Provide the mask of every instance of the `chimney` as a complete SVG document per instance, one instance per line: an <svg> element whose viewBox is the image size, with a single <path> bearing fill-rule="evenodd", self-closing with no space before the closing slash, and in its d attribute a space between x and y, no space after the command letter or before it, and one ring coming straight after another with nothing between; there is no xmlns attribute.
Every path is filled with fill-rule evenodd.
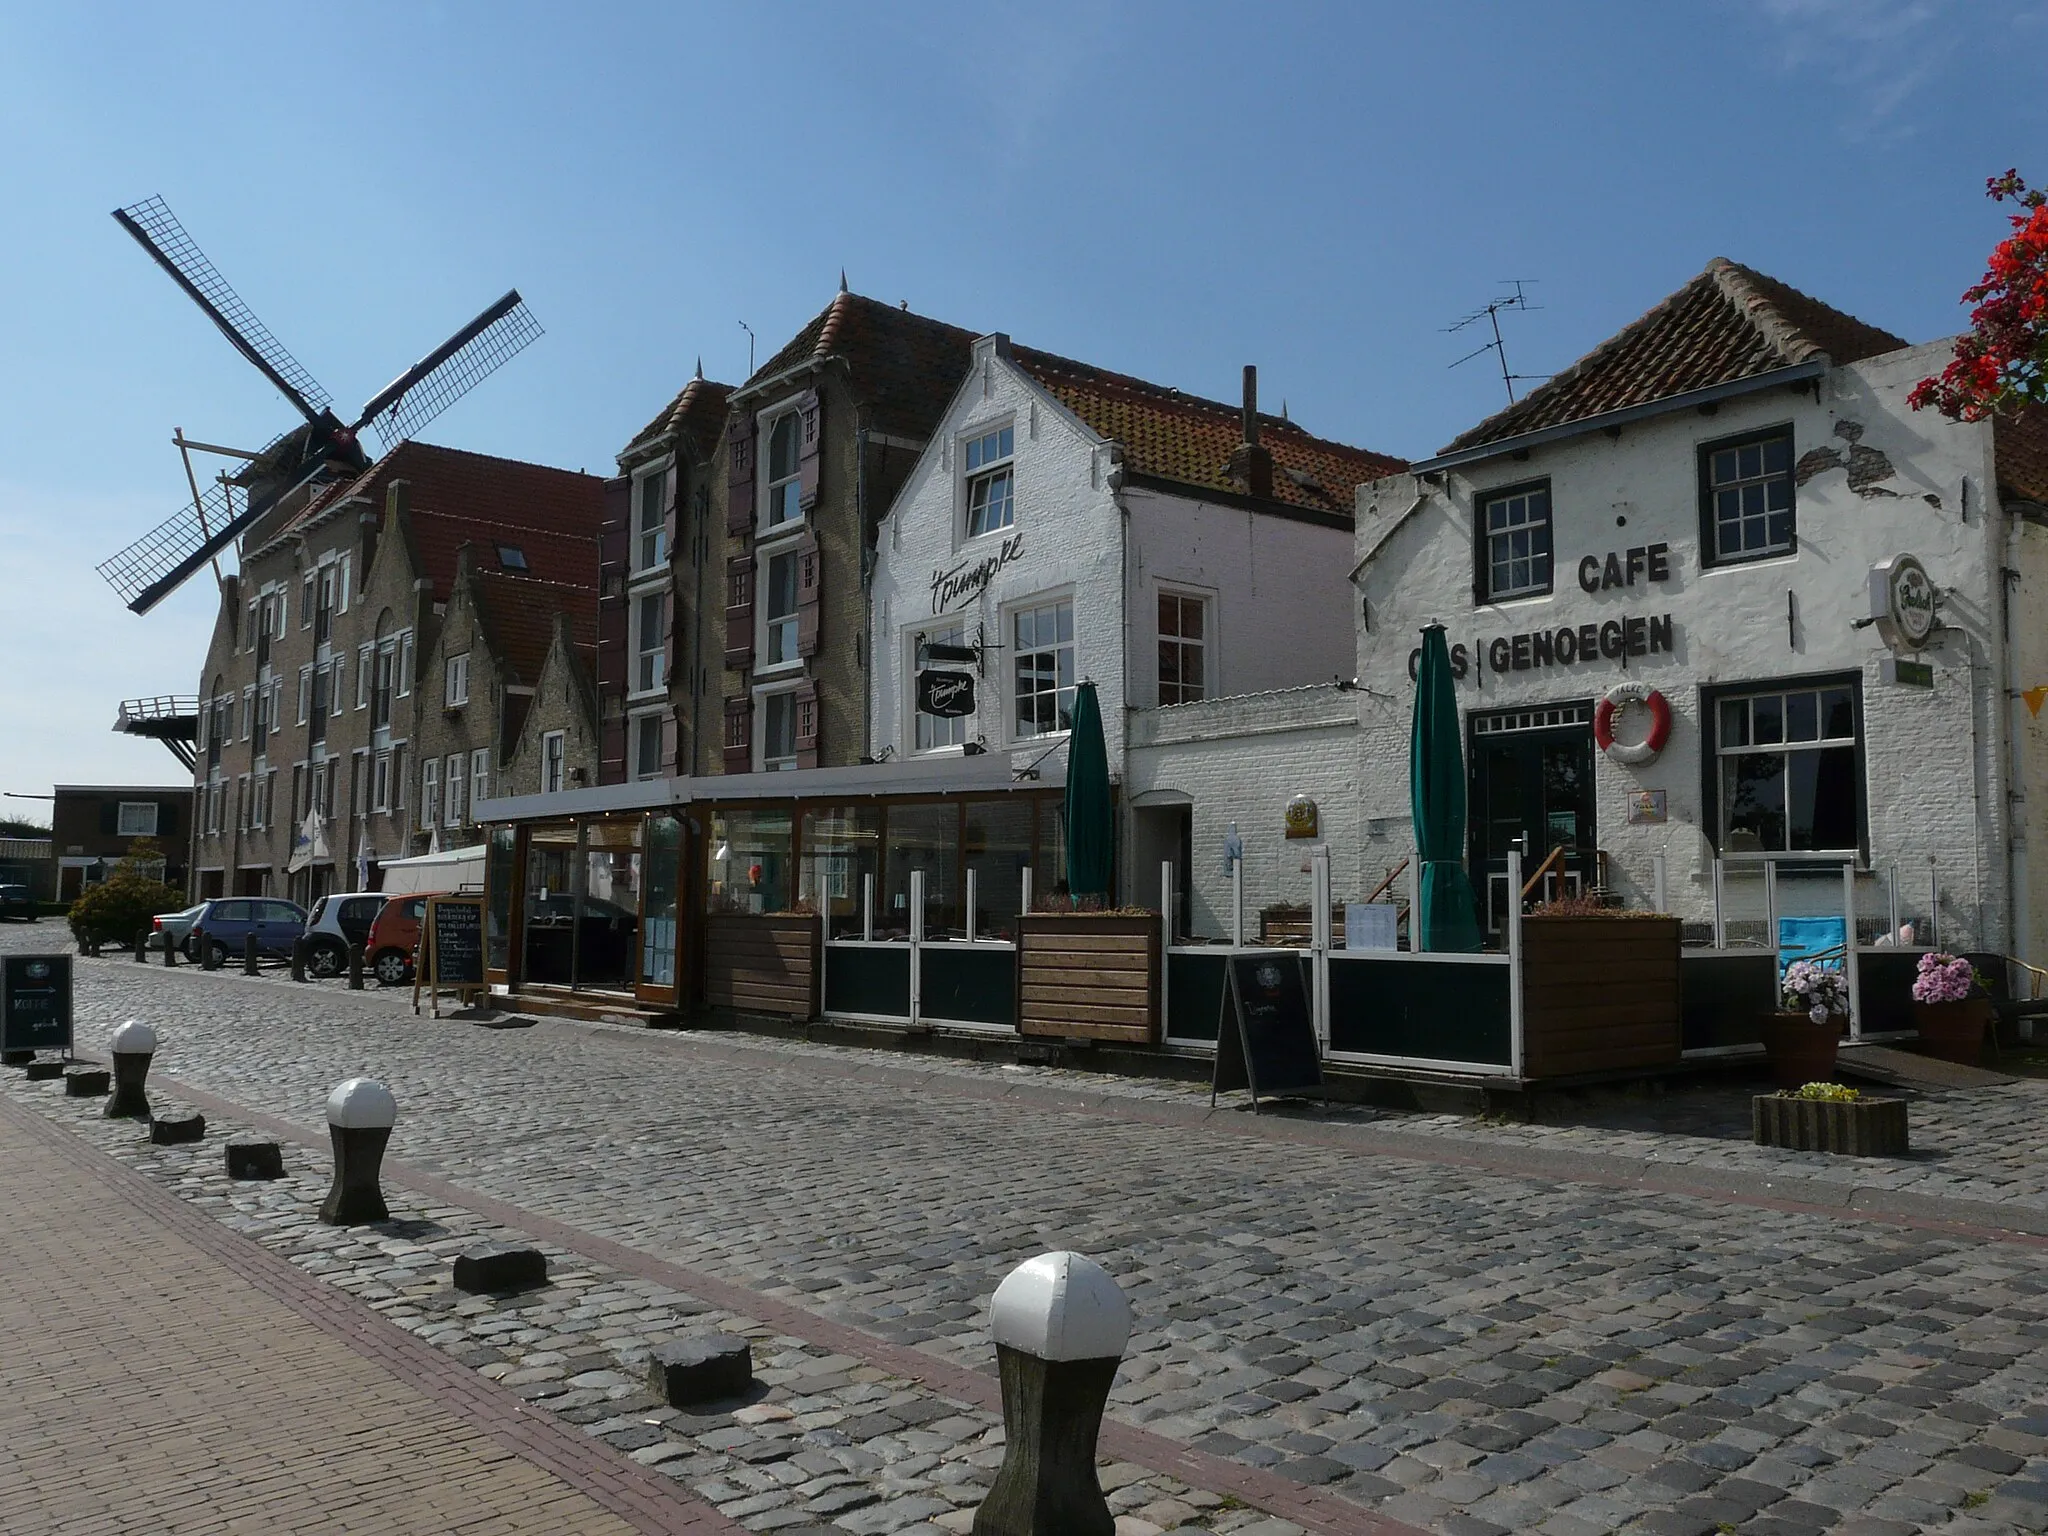
<svg viewBox="0 0 2048 1536"><path fill-rule="evenodd" d="M1261 444L1257 399L1257 378L1255 365L1245 365L1243 373L1242 442L1232 454L1227 472L1230 479L1250 495L1269 500L1273 493L1273 466L1270 451Z"/></svg>

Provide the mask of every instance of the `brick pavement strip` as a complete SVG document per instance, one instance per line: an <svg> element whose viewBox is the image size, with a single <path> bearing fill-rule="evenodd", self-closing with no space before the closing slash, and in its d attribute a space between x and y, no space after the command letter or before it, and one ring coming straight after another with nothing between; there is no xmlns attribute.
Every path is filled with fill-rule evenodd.
<svg viewBox="0 0 2048 1536"><path fill-rule="evenodd" d="M9 1215L0 1232L0 1334L8 1341L0 1376L0 1506L9 1536L86 1528L177 1532L253 1522L270 1531L303 1531L330 1520L380 1532L519 1531L713 1536L740 1528L663 1480L525 1410L516 1397L461 1368L13 1103L0 1096L0 1193Z"/></svg>
<svg viewBox="0 0 2048 1536"><path fill-rule="evenodd" d="M987 1294L1010 1263L1043 1246L1075 1246L1107 1262L1132 1294L1140 1325L1111 1403L1117 1421L1390 1517L1443 1530L1905 1530L1950 1517L1955 1529L2040 1528L2048 1505L2048 1288L2031 1244L1754 1198L1727 1199L1542 1175L1511 1159L1546 1148L1514 1127L1444 1130L1436 1117L1368 1116L1366 1128L1433 1139L1456 1156L1361 1155L1319 1136L1295 1140L1157 1120L1185 1091L963 1065L907 1064L929 1084L906 1092L901 1057L553 1026L499 1032L410 1020L373 997L177 972L80 965L84 1037L140 1011L167 1030L162 1070L313 1134L326 1087L360 1069L390 1081L403 1107L394 1152L406 1164L491 1200L945 1361L985 1367ZM2033 1208L2048 1179L2037 1122L1981 1155L1952 1150L1889 1175L1853 1169L1857 1186L1926 1195L1945 1167L1969 1198ZM1915 1117L2000 1127L2024 1096L1931 1098ZM1843 1175L1775 1154L1756 1166L1843 1187ZM1572 1152L1605 1148L1604 1133L1575 1134Z"/></svg>

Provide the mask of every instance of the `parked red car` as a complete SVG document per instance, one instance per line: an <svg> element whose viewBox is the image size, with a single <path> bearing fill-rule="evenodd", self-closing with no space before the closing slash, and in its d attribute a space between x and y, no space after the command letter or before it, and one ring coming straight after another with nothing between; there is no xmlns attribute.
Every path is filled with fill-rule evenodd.
<svg viewBox="0 0 2048 1536"><path fill-rule="evenodd" d="M411 980L427 893L389 896L371 925L366 947L368 968L382 986L401 985Z"/></svg>

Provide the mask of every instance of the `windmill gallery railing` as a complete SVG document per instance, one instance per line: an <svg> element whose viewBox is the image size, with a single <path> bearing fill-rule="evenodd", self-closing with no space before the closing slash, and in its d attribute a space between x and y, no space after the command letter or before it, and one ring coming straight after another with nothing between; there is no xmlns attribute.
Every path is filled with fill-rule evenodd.
<svg viewBox="0 0 2048 1536"><path fill-rule="evenodd" d="M139 698L122 701L118 708L114 731L162 742L188 771L195 767L198 724L198 701L196 696L173 696Z"/></svg>

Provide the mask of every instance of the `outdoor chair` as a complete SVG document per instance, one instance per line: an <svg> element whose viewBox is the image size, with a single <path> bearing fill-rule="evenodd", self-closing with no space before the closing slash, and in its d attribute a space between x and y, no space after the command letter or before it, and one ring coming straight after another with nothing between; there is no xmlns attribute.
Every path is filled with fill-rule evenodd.
<svg viewBox="0 0 2048 1536"><path fill-rule="evenodd" d="M1993 1007L1994 1021L1992 1040L1995 1060L2001 1047L2018 1044L2018 1021L2048 1018L2048 998L2041 995L2044 980L2048 980L2048 973L2015 958L1989 952L1966 952L1963 956L1984 977ZM2027 998L2013 998L2010 980L2014 966L2028 975L2028 994Z"/></svg>

